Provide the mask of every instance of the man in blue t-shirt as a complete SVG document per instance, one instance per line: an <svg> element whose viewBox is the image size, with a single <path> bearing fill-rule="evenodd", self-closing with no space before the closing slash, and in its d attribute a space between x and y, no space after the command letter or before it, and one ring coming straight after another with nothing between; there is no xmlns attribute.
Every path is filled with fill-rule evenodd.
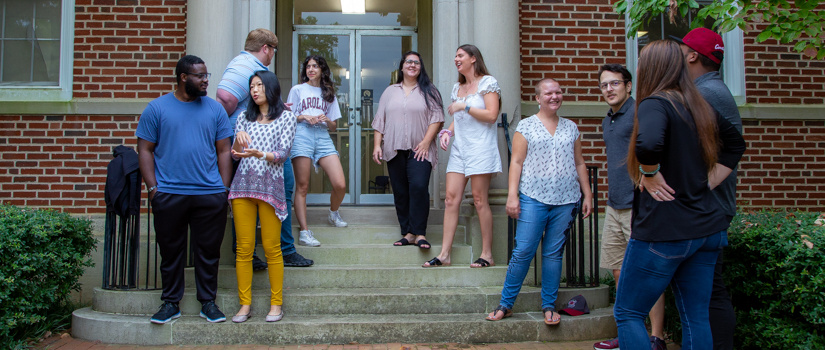
<svg viewBox="0 0 825 350"><path fill-rule="evenodd" d="M247 109L250 98L249 80L255 71L266 70L277 52L278 38L274 33L266 29L259 28L249 32L244 45L244 50L229 63L224 72L218 87L216 97L218 102L222 105L229 116L233 129L238 116ZM307 267L313 265L313 261L305 258L296 251L291 220L294 188L295 181L291 162L287 160L284 164L284 183L288 217L282 223L280 240L284 265L290 267ZM259 259L253 250L253 270L262 270L267 268L267 263ZM233 240L235 238L233 224Z"/></svg>
<svg viewBox="0 0 825 350"><path fill-rule="evenodd" d="M228 203L227 198L232 168L229 137L233 135L226 113L219 103L205 95L210 75L202 59L188 54L179 60L175 69L177 90L151 101L140 117L137 130L140 170L148 189L161 261L160 267L163 289L161 297L163 303L157 313L149 320L153 323L163 324L181 316L179 303L184 293L184 274L187 234L190 233L194 256L197 298L202 304L201 316L211 322L222 322L226 319L215 303L220 248L225 230Z"/></svg>

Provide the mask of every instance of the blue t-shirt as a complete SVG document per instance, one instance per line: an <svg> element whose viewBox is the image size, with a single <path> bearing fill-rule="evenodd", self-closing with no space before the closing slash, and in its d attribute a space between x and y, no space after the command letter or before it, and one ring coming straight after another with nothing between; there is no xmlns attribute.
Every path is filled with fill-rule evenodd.
<svg viewBox="0 0 825 350"><path fill-rule="evenodd" d="M226 191L218 169L216 146L217 141L232 136L232 130L225 110L217 101L205 96L199 98L191 102L183 102L174 97L172 92L150 102L141 115L136 132L137 137L156 144L154 151L155 173L159 192L186 195L199 195L220 193Z"/></svg>
<svg viewBox="0 0 825 350"><path fill-rule="evenodd" d="M229 115L231 127L235 127L237 118L247 107L250 97L250 88L249 79L255 72L261 70L268 71L268 68L249 52L243 51L228 64L223 74L217 89L225 90L230 93L237 99L238 103L234 111Z"/></svg>

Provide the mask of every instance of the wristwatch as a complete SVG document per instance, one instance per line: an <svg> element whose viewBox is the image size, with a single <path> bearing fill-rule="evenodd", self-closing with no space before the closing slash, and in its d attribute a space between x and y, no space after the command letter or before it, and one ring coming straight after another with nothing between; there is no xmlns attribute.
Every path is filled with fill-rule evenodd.
<svg viewBox="0 0 825 350"><path fill-rule="evenodd" d="M464 107L465 112L469 114L470 108L470 106L469 105L465 105L465 109Z"/></svg>
<svg viewBox="0 0 825 350"><path fill-rule="evenodd" d="M262 152L262 156L260 157L256 157L259 159L263 161L266 161L266 152Z"/></svg>

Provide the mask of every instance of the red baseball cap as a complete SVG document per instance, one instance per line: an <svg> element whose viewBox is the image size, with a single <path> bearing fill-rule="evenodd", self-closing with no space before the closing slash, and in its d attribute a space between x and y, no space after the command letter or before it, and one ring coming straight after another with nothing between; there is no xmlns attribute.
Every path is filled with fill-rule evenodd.
<svg viewBox="0 0 825 350"><path fill-rule="evenodd" d="M669 36L674 40L689 47L718 64L721 64L722 59L724 56L724 44L721 36L712 30L705 28L698 28L691 30L683 39L673 36Z"/></svg>

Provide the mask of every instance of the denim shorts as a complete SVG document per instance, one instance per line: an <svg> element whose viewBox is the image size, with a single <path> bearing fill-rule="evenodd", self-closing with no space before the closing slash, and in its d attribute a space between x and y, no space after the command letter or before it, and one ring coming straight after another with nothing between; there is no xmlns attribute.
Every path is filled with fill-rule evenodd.
<svg viewBox="0 0 825 350"><path fill-rule="evenodd" d="M299 157L307 157L311 159L313 164L317 167L318 161L322 158L332 155L339 155L329 134L328 129L325 124L314 126L307 123L298 122L295 135L290 155L290 160Z"/></svg>

